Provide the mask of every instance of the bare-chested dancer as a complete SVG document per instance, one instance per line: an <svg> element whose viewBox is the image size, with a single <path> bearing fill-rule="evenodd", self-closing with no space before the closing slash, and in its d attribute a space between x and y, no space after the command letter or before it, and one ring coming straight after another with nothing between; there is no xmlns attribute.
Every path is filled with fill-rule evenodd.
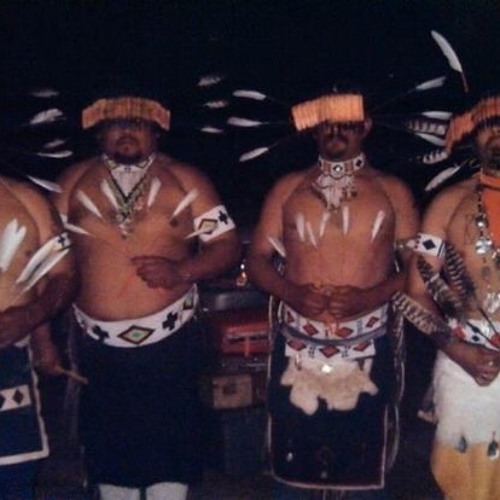
<svg viewBox="0 0 500 500"><path fill-rule="evenodd" d="M256 284L280 300L278 331L273 349L270 378L271 452L273 472L278 480L292 486L306 489L294 493L306 495L309 488L339 490L361 489L381 490L384 484L387 419L386 409L393 384L393 360L387 333L388 303L392 294L403 287L404 272L395 266L396 246L415 235L417 228L417 212L410 192L402 182L371 167L361 148L372 124L364 113L362 96L358 94L332 94L296 106L291 111L298 130L312 127L319 153L318 162L304 171L291 173L279 181L268 195L252 243L248 262L249 276ZM272 262L276 249L285 256L284 273L279 274Z"/></svg>
<svg viewBox="0 0 500 500"><path fill-rule="evenodd" d="M0 181L0 388L0 498L33 498L33 484L37 461L48 455L48 441L40 411L40 404L36 377L33 371L33 346L46 372L58 373L61 369L56 351L51 341L46 322L69 305L77 284L72 265L69 240L53 207L32 186L2 177Z"/></svg>
<svg viewBox="0 0 500 500"><path fill-rule="evenodd" d="M185 498L188 484L199 480L201 463L200 438L200 417L197 399L197 377L203 362L200 358L200 332L193 318L197 302L196 282L216 275L238 261L240 244L233 223L209 180L197 170L156 151L159 128L169 129L170 113L156 101L133 97L98 100L83 112L83 128L96 127L102 154L70 168L60 179L64 192L55 202L75 232L75 254L82 277L82 286L74 306L76 318L82 329L81 345L82 371L89 381L82 398L82 436L91 480L98 483L102 498L139 498L141 488L146 490L148 498Z"/></svg>
<svg viewBox="0 0 500 500"><path fill-rule="evenodd" d="M500 380L498 376L500 369L500 145L500 97L494 95L481 99L471 110L458 117L465 132L472 132L480 164L480 171L471 178L446 189L433 200L425 214L416 250L436 271L446 270L449 276L456 276L450 282L456 297L463 297L456 317L448 317L450 331L437 331L433 336L440 349L434 371L434 398L437 427L432 457L432 470L447 499L500 499L500 469L499 450L500 428ZM415 265L410 274L410 292L425 308L439 314ZM456 260L451 252L458 252L471 282L464 280L464 273L452 261Z"/></svg>

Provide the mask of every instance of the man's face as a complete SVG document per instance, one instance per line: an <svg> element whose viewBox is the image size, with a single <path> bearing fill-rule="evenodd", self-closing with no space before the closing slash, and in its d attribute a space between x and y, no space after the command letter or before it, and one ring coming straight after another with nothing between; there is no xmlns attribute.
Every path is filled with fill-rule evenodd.
<svg viewBox="0 0 500 500"><path fill-rule="evenodd" d="M477 133L475 138L477 151L483 166L486 170L491 171L500 176L500 124L481 127Z"/></svg>
<svg viewBox="0 0 500 500"><path fill-rule="evenodd" d="M119 163L128 164L133 164L146 159L157 149L157 136L152 123L143 120L133 119L110 120L103 128L98 137L102 151L108 156Z"/></svg>
<svg viewBox="0 0 500 500"><path fill-rule="evenodd" d="M333 161L337 160L340 161L349 159L361 153L363 140L369 129L369 123L365 121L360 123L338 123L324 122L317 127L314 133L314 136L317 143L319 153L322 158Z"/></svg>

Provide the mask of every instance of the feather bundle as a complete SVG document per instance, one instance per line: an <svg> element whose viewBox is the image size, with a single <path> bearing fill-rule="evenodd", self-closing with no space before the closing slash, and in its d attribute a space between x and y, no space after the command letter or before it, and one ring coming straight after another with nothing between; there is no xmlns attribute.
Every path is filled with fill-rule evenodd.
<svg viewBox="0 0 500 500"><path fill-rule="evenodd" d="M224 132L224 130L217 127L215 127L208 125L206 125L202 127L199 130L205 133L212 134L223 134Z"/></svg>
<svg viewBox="0 0 500 500"><path fill-rule="evenodd" d="M59 159L63 158L67 158L73 155L73 151L69 150L63 150L61 151L56 151L52 152L42 151L36 153L37 156L47 158Z"/></svg>
<svg viewBox="0 0 500 500"><path fill-rule="evenodd" d="M239 162L245 162L251 160L260 156L270 151L270 147L259 147L242 154L239 158Z"/></svg>
<svg viewBox="0 0 500 500"><path fill-rule="evenodd" d="M465 92L468 92L468 86L462 66L462 65L456 53L451 45L445 37L436 31L432 30L431 35L439 47L449 64L452 69L460 73L462 80Z"/></svg>
<svg viewBox="0 0 500 500"><path fill-rule="evenodd" d="M409 91L411 92L420 92L434 89L439 88L444 85L445 79L446 81L446 76L442 76L428 80L425 81L418 84Z"/></svg>
<svg viewBox="0 0 500 500"><path fill-rule="evenodd" d="M424 333L430 335L437 332L447 332L451 334L452 330L450 326L443 320L439 317L433 314L407 295L401 292L396 292L392 297L392 302L395 308L412 324L419 330Z"/></svg>
<svg viewBox="0 0 500 500"><path fill-rule="evenodd" d="M205 75L201 77L200 77L197 83L198 88L199 87L210 87L218 84L224 80L225 76L219 73L214 73L212 74Z"/></svg>
<svg viewBox="0 0 500 500"><path fill-rule="evenodd" d="M450 284L457 293L464 304L477 304L476 289L473 281L467 271L464 260L458 251L452 244L445 242L445 263L447 276Z"/></svg>
<svg viewBox="0 0 500 500"><path fill-rule="evenodd" d="M219 100L209 101L205 102L202 106L211 109L222 109L228 106L229 105L229 101L221 99Z"/></svg>
<svg viewBox="0 0 500 500"><path fill-rule="evenodd" d="M0 243L0 269L3 273L8 269L14 257L26 234L26 226L19 226L17 219L12 219L6 226L1 234Z"/></svg>
<svg viewBox="0 0 500 500"><path fill-rule="evenodd" d="M417 267L424 283L426 289L444 315L449 318L455 318L460 321L463 320L464 309L462 304L454 294L450 288L437 272L435 272L430 264L420 255L417 255Z"/></svg>
<svg viewBox="0 0 500 500"><path fill-rule="evenodd" d="M265 125L266 125L270 122L263 122L240 117L230 117L227 121L228 124L232 126L241 127L257 127Z"/></svg>
<svg viewBox="0 0 500 500"><path fill-rule="evenodd" d="M439 186L444 182L450 178L460 169L460 165L454 165L454 166L447 168L440 172L434 177L433 177L425 187L425 191L430 191L437 188Z"/></svg>
<svg viewBox="0 0 500 500"><path fill-rule="evenodd" d="M449 155L448 155L447 151L443 148L439 148L431 151L425 154L418 157L418 159L422 164L430 165L438 163L447 159Z"/></svg>
<svg viewBox="0 0 500 500"><path fill-rule="evenodd" d="M422 139L434 145L439 146L444 146L445 144L445 140L429 133L418 132L414 135L416 135Z"/></svg>
<svg viewBox="0 0 500 500"><path fill-rule="evenodd" d="M249 99L255 100L262 101L268 98L269 97L260 92L252 90L241 89L239 90L233 91L233 96Z"/></svg>
<svg viewBox="0 0 500 500"><path fill-rule="evenodd" d="M29 124L34 126L37 125L52 123L56 121L61 120L65 117L62 111L56 108L52 108L40 112L35 115L29 120Z"/></svg>
<svg viewBox="0 0 500 500"><path fill-rule="evenodd" d="M418 132L438 135L439 136L445 136L447 129L447 125L441 121L439 121L432 119L421 119L414 119L408 120L404 122L404 126L409 130L416 133Z"/></svg>

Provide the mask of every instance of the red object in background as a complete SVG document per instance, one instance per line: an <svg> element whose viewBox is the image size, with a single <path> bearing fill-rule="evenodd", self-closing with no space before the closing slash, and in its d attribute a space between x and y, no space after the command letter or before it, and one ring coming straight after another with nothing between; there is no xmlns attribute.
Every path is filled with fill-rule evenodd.
<svg viewBox="0 0 500 500"><path fill-rule="evenodd" d="M268 312L267 308L247 308L249 309L228 310L211 313L207 318L210 334L215 347L221 354L238 354L247 357L256 354L265 354L269 353L269 340L268 331L269 327L268 318Z"/></svg>

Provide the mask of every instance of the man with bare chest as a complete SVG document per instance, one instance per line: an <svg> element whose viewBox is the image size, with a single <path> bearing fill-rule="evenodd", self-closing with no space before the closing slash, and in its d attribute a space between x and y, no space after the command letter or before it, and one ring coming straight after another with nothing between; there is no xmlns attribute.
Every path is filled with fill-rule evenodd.
<svg viewBox="0 0 500 500"><path fill-rule="evenodd" d="M497 94L482 99L466 114L468 133L473 136L480 163L480 171L472 177L446 189L436 196L426 211L416 247L416 254L410 275L410 291L414 299L439 318L444 314L446 322L429 332L440 350L435 364L433 381L435 412L437 426L431 461L432 471L447 498L492 500L500 498L500 456L498 440L500 435L500 378L500 252L500 99ZM439 274L446 277L456 302L442 303L441 298L433 293L425 272L426 262L432 271L429 277Z"/></svg>
<svg viewBox="0 0 500 500"><path fill-rule="evenodd" d="M60 373L61 367L45 323L69 305L76 287L76 281L72 266L69 240L53 207L32 187L26 184L2 177L0 181L0 414L0 499L34 499L33 486L37 462L48 455L48 441L41 413L37 381L33 367L38 361L49 373Z"/></svg>
<svg viewBox="0 0 500 500"><path fill-rule="evenodd" d="M198 481L200 474L200 418L197 397L197 379L202 363L199 331L194 320L197 298L196 281L217 275L239 259L239 241L232 221L209 180L200 171L156 151L159 128L169 129L170 113L157 102L135 97L99 100L83 112L83 128L96 127L102 154L69 169L61 178L63 193L55 202L75 233L75 252L83 284L74 306L75 316L82 330L81 342L82 370L90 380L82 399L82 436L91 480L97 482L103 499L138 499L143 488L148 498L185 498L188 484Z"/></svg>
<svg viewBox="0 0 500 500"><path fill-rule="evenodd" d="M272 357L269 392L271 423L271 455L273 472L278 481L305 490L296 490L296 498L308 498L308 489L337 490L341 491L353 489L376 490L384 487L387 407L393 384L393 358L388 339L388 303L391 295L403 285L404 273L395 266L395 245L413 236L417 229L417 214L410 191L398 180L372 168L362 150L362 143L372 124L364 113L362 95L353 94L331 94L296 106L291 110L297 130L313 127L319 153L318 163L303 171L291 173L279 181L268 195L252 243L248 262L249 276L258 285L279 299L277 332ZM275 250L285 258L284 272L279 274L272 262Z"/></svg>

